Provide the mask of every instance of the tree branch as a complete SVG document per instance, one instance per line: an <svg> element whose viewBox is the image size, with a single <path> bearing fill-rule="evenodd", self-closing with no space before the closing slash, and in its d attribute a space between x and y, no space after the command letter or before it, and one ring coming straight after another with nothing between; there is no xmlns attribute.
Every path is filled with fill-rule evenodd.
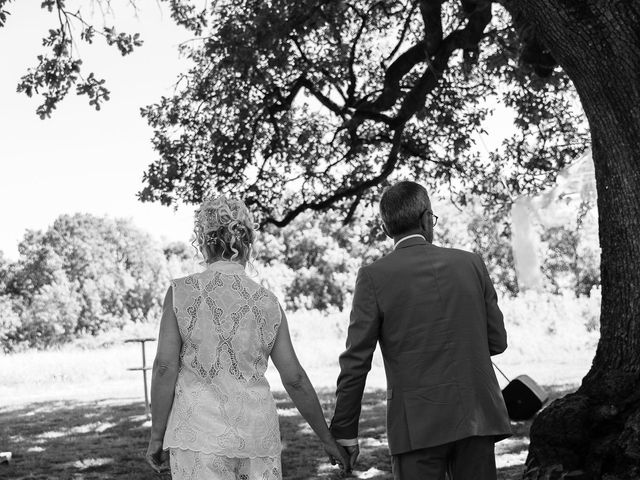
<svg viewBox="0 0 640 480"><path fill-rule="evenodd" d="M286 96L283 96L279 89L274 89L274 95L278 98L277 103L267 107L271 114L281 111L289 110L299 91L304 88L323 105L340 117L344 117L344 108L336 103L317 89L315 85L307 78L305 73L304 73L294 81L289 92Z"/></svg>
<svg viewBox="0 0 640 480"><path fill-rule="evenodd" d="M349 69L349 84L347 90L347 104L349 105L353 104L355 91L357 84L357 80L354 69L354 65L356 53L357 46L360 39L363 33L367 23L367 18L364 16L362 16L362 22L354 39L350 50L348 67Z"/></svg>
<svg viewBox="0 0 640 480"><path fill-rule="evenodd" d="M378 113L390 109L396 102L400 94L400 82L404 76L408 73L418 64L426 60L425 49L426 42L420 41L411 47L397 58L386 70L385 75L382 93L372 102L364 102L357 107L356 115L362 113Z"/></svg>
<svg viewBox="0 0 640 480"><path fill-rule="evenodd" d="M404 42L407 32L411 23L411 20L415 11L416 5L414 4L410 10L408 15L406 18L397 43L391 52L385 59L385 61L391 60L396 54Z"/></svg>
<svg viewBox="0 0 640 480"><path fill-rule="evenodd" d="M327 108L333 112L340 117L344 117L344 109L316 88L314 84L308 79L303 76L300 80L301 86L303 87L310 93Z"/></svg>
<svg viewBox="0 0 640 480"><path fill-rule="evenodd" d="M425 32L425 48L428 55L430 56L439 49L443 36L442 19L441 21L442 13L441 8L442 0L421 0L419 4Z"/></svg>
<svg viewBox="0 0 640 480"><path fill-rule="evenodd" d="M289 211L282 219L277 219L270 217L263 220L262 224L272 224L278 227L284 227L306 210L320 211L329 208L337 202L361 194L366 190L381 183L392 173L396 166L402 138L403 128L398 128L394 132L391 150L379 174L369 179L338 190L333 194L323 200L315 202L303 202L294 209Z"/></svg>
<svg viewBox="0 0 640 480"><path fill-rule="evenodd" d="M311 68L317 68L325 76L328 81L338 92L346 103L348 96L346 96L340 87L340 83L338 79L327 70L324 68L320 68L315 64L312 61L303 50L301 45L296 37L292 35L290 38L293 44L296 48L300 56L307 64Z"/></svg>
<svg viewBox="0 0 640 480"><path fill-rule="evenodd" d="M351 221L362 198L363 194L363 192L361 192L356 195L356 197L352 203L349 210L347 214L343 220L343 226L344 226L348 225Z"/></svg>
<svg viewBox="0 0 640 480"><path fill-rule="evenodd" d="M489 1L478 5L474 11L470 14L467 23L463 29L452 32L441 42L434 59L419 80L405 97L398 112L391 125L396 128L407 121L420 109L424 106L427 94L437 86L437 81L448 66L449 59L455 50L476 47L482 38L484 30L491 20L491 5ZM399 96L400 91L398 87L396 96Z"/></svg>

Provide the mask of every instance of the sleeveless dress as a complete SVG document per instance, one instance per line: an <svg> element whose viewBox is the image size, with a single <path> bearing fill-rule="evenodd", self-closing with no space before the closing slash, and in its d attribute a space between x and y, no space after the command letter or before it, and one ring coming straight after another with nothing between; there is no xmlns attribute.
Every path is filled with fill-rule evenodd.
<svg viewBox="0 0 640 480"><path fill-rule="evenodd" d="M163 449L170 449L170 461L173 480L192 479L281 479L280 453L282 449L276 407L268 382L264 375L281 320L280 304L272 293L246 276L243 265L233 262L221 261L210 264L205 271L172 281L174 308L183 344L174 398L164 438Z"/></svg>

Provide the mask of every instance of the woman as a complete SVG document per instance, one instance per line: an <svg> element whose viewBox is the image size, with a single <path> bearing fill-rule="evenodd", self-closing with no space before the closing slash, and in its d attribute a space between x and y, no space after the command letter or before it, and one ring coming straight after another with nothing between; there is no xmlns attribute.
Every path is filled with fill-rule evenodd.
<svg viewBox="0 0 640 480"><path fill-rule="evenodd" d="M206 271L172 281L165 297L151 387L152 422L151 435L146 458L156 472L166 470L168 457L173 479L281 479L281 444L276 406L264 375L270 357L280 374L284 386L297 408L320 439L332 462L348 468L349 461L345 450L336 444L328 429L316 394L293 349L285 315L274 295L247 276L244 270L251 253L254 238L253 221L245 203L222 196L204 202L196 213L195 226L196 243L206 262Z"/></svg>

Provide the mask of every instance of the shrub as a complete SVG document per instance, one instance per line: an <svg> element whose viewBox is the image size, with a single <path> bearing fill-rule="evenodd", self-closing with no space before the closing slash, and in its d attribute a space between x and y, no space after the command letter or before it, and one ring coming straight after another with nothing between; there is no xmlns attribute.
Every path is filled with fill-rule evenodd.
<svg viewBox="0 0 640 480"><path fill-rule="evenodd" d="M0 348L5 352L9 352L14 351L19 339L19 329L21 325L20 313L21 307L16 299L8 295L0 295Z"/></svg>
<svg viewBox="0 0 640 480"><path fill-rule="evenodd" d="M286 307L293 310L302 309L315 309L324 310L332 308L342 309L345 303L345 296L352 293L356 270L362 261L355 256L351 244L352 239L345 235L345 229L336 228L336 222L327 217L317 218L308 215L297 218L292 225L280 230L271 230L263 233L259 238L256 250L258 254L258 263L270 268L279 263L290 272L284 275L288 283L270 280L272 284L277 283L276 289L282 291Z"/></svg>
<svg viewBox="0 0 640 480"><path fill-rule="evenodd" d="M20 341L30 347L43 348L63 343L71 340L74 336L77 320L81 309L81 305L75 287L66 278L62 272L58 272L53 282L49 285L44 286L33 298L29 307L22 312L21 322L18 332Z"/></svg>
<svg viewBox="0 0 640 480"><path fill-rule="evenodd" d="M547 361L570 362L572 357L582 352L594 352L599 336L600 289L594 289L590 297L576 297L571 290L557 295L548 292L540 293L532 291L520 292L517 297L504 297L499 300L499 304L504 314L509 346L505 354L506 358L524 358L532 360Z"/></svg>

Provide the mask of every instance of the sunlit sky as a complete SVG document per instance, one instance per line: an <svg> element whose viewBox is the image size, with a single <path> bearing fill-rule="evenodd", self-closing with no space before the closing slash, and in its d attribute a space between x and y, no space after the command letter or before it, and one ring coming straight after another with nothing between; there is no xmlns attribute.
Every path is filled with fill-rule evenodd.
<svg viewBox="0 0 640 480"><path fill-rule="evenodd" d="M80 44L84 68L106 78L112 96L99 113L90 107L86 98L69 95L48 120L40 120L35 113L39 100L15 92L18 79L37 61L36 56L42 52L41 38L55 23L55 17L40 9L40 2L22 1L9 4L11 15L5 28L0 29L0 57L2 61L0 80L0 249L10 258L16 258L18 242L27 228L38 229L47 228L59 214L81 212L132 218L137 225L160 238L189 240L192 210L184 207L175 212L171 208L140 202L136 199L145 167L156 158L150 141L152 130L140 116L139 109L171 93L177 74L187 65L177 54L177 45L189 37L189 33L177 27L155 2L143 2L148 6L135 17L133 10L121 8L112 23L141 33L146 44L129 56L124 58L114 47L108 48L98 37L93 45ZM100 25L103 17L96 12L96 18Z"/></svg>
<svg viewBox="0 0 640 480"><path fill-rule="evenodd" d="M11 259L18 258L17 245L26 229L45 229L59 214L80 212L132 218L135 224L159 238L170 240L189 240L193 207L179 207L177 211L160 205L139 202L135 196L142 186L142 173L156 157L151 145L152 130L138 112L140 107L153 103L163 95L170 95L178 73L188 65L178 54L177 44L190 38L190 34L173 23L164 7L154 2L137 2L146 6L136 14L124 5L105 21L107 26L116 25L119 30L140 32L146 44L129 56L123 58L115 48L106 46L98 37L93 45L79 44L85 70L104 77L111 92L111 100L98 112L88 105L87 99L70 94L49 119L41 121L35 113L40 98L29 98L15 91L19 78L37 61L36 56L42 52L41 39L48 29L55 26L56 18L40 8L40 1L23 1L9 3L10 16L6 27L0 29L0 57L2 61L0 80L0 250ZM488 125L489 135L483 140L493 146L498 142L503 130L511 124L508 112L501 111ZM94 18L98 25L103 23L102 15L97 11Z"/></svg>

